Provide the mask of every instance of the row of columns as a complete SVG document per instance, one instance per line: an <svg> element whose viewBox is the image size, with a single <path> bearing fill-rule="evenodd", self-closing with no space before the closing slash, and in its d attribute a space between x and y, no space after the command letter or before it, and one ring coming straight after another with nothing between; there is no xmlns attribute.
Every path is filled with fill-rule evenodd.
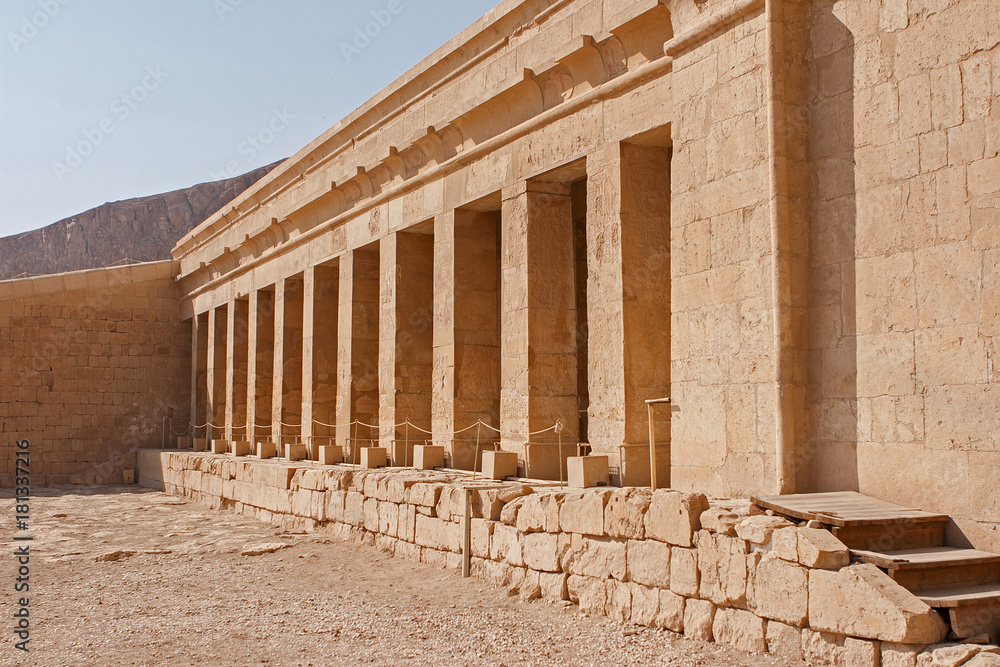
<svg viewBox="0 0 1000 667"><path fill-rule="evenodd" d="M456 467L472 468L474 432L454 433L478 421L500 427L502 434L479 431L480 444L498 441L501 448L521 452L528 442L567 443L563 456L575 455L582 422L595 449L616 457L621 445L644 443L647 426L644 400L669 395L670 285L669 153L665 148L618 144L588 158L585 188L539 179L519 182L501 192L499 210L451 210L419 226L393 234L195 317L192 406L196 422L216 425L208 437L244 441L300 439L305 442L346 445L357 436L392 447L402 441L432 440L446 446ZM395 427L406 420L433 435ZM529 435L561 423L561 434ZM552 476L552 467L541 466L533 476ZM391 449L397 465L410 454ZM658 433L669 434L669 423L658 425ZM590 419L580 422L581 404ZM585 247L578 242L585 223Z"/></svg>

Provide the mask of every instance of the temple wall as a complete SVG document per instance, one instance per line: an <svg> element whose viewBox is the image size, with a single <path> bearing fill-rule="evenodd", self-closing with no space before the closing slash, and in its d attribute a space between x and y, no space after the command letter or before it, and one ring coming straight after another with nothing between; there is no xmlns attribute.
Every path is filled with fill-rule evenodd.
<svg viewBox="0 0 1000 667"><path fill-rule="evenodd" d="M5 438L0 444L0 486L14 486L16 440L29 440L32 481L34 485L75 483L122 482L122 467L135 467L135 448L163 447L170 439L169 429L185 430L189 421L191 326L180 321L177 305L182 294L173 279L174 263L170 261L119 268L86 271L0 283L0 426Z"/></svg>

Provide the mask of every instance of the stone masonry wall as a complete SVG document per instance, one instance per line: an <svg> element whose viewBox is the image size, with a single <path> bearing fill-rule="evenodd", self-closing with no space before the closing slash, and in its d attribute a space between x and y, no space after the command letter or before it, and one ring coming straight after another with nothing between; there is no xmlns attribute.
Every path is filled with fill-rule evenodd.
<svg viewBox="0 0 1000 667"><path fill-rule="evenodd" d="M376 547L394 555L454 569L462 566L466 487L471 487L471 574L515 590L524 599L571 600L587 613L606 615L621 622L664 628L698 639L718 641L748 652L780 654L815 664L912 667L933 660L948 629L941 617L872 565L849 565L848 549L826 530L798 526L779 517L752 514L749 502L708 500L704 495L633 488L576 490L475 481L468 475L408 470L381 471L168 451L142 451L139 464L140 483L217 508L225 508L291 529L319 530ZM965 652L1000 651L995 647L964 647Z"/></svg>
<svg viewBox="0 0 1000 667"><path fill-rule="evenodd" d="M135 467L135 456L127 453L138 447L163 447L164 418L172 408L177 429L188 423L191 329L179 321L177 305L180 293L173 279L174 263L169 261L121 268L88 271L0 283L0 429L0 486L13 486L16 440L30 440L31 470L35 484L122 482L122 467Z"/></svg>

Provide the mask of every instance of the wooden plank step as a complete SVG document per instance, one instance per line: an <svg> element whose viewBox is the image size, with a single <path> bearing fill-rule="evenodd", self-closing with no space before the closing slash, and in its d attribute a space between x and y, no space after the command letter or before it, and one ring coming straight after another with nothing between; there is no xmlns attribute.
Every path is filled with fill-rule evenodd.
<svg viewBox="0 0 1000 667"><path fill-rule="evenodd" d="M969 606L976 606L991 603L1000 606L1000 582L980 585L937 590L915 592L914 594L924 602L934 608L955 608Z"/></svg>
<svg viewBox="0 0 1000 667"><path fill-rule="evenodd" d="M949 623L953 632L958 638L963 639L988 634L992 642L1000 642L1000 582L984 585L929 591L920 591L914 594L931 607L947 611Z"/></svg>
<svg viewBox="0 0 1000 667"><path fill-rule="evenodd" d="M907 569L932 569L944 566L969 566L981 564L1000 564L1000 554L971 549L941 546L888 551L852 550L852 554L864 562L873 564L890 570Z"/></svg>
<svg viewBox="0 0 1000 667"><path fill-rule="evenodd" d="M851 550L855 559L885 569L896 582L911 591L944 589L1000 582L1000 555L972 549L938 546L926 548L885 551Z"/></svg>
<svg viewBox="0 0 1000 667"><path fill-rule="evenodd" d="M752 501L759 506L783 515L802 520L815 520L830 526L843 527L854 525L878 525L900 523L938 523L947 522L948 516L942 514L927 512L890 503L855 492L823 493L752 497Z"/></svg>

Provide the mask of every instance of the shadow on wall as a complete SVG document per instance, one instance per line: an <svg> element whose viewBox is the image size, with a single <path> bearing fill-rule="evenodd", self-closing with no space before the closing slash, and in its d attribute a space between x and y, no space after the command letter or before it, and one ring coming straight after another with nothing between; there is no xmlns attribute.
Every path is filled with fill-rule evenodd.
<svg viewBox="0 0 1000 667"><path fill-rule="evenodd" d="M812 166L809 190L809 279L805 341L808 369L806 408L807 437L799 445L806 445L800 459L798 491L858 490L858 388L856 298L856 217L854 99L855 42L852 33L836 14L834 0L825 0L805 8L806 50L806 75L807 159Z"/></svg>

